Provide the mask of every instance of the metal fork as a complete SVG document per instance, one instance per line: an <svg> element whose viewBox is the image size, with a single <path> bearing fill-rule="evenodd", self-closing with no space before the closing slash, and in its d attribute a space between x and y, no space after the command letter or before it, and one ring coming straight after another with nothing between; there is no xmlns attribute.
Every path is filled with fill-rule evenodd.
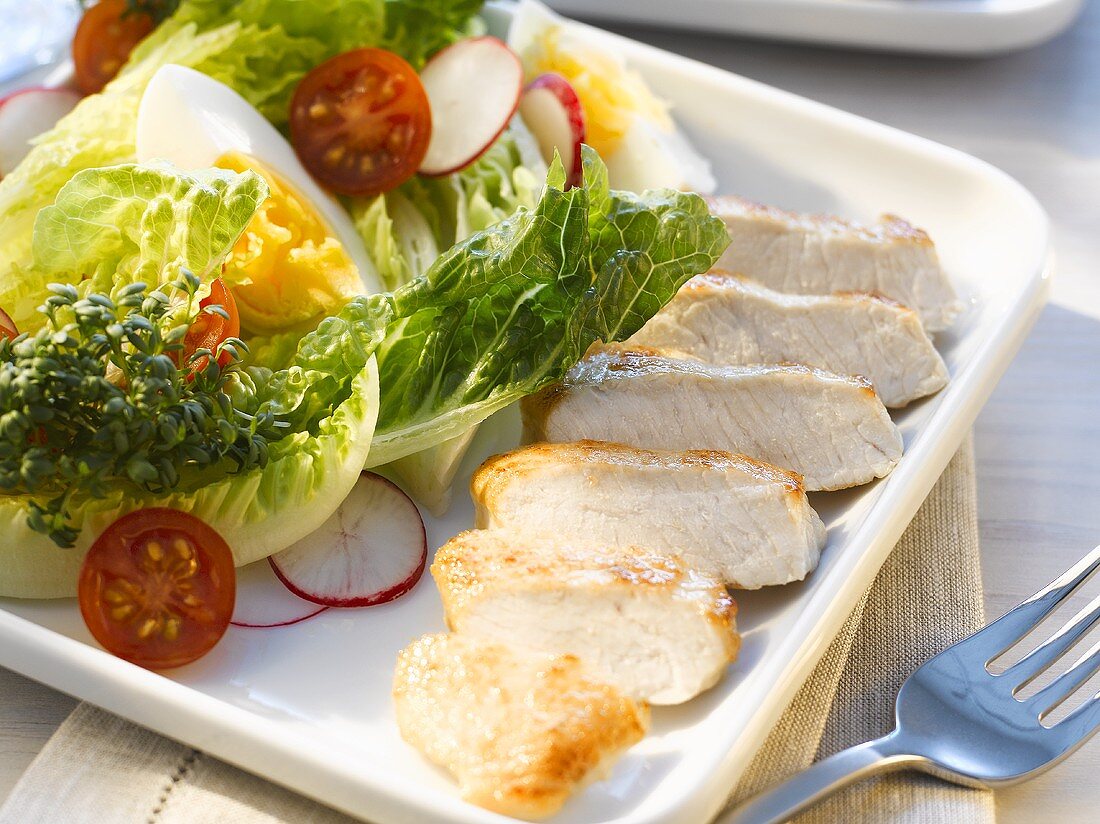
<svg viewBox="0 0 1100 824"><path fill-rule="evenodd" d="M988 664L1020 641L1100 567L1100 545L1057 580L981 630L928 660L904 682L896 701L896 728L884 737L839 752L786 781L719 816L713 824L762 824L781 822L851 782L879 773L902 769L916 769L965 786L999 787L1031 778L1060 762L1088 740L1100 726L1100 693L1049 728L1039 723L1100 669L1100 642L1096 643L1063 674L1031 696L1020 700L1015 695L1064 655L1100 618L1100 596L1094 599L1055 634L1001 674L990 674Z"/></svg>

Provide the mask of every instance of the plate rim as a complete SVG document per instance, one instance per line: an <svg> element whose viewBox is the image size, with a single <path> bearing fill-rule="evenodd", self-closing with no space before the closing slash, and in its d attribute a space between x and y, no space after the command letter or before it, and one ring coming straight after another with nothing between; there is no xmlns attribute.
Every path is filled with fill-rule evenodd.
<svg viewBox="0 0 1100 824"><path fill-rule="evenodd" d="M430 814L441 820L471 823L514 820L467 804L456 797L417 793L354 770L311 741L304 728L292 728L136 666L7 611L0 600L0 664L182 742L354 815L363 815L363 802L369 795L371 816L380 822L415 822ZM599 30L601 36L614 38L625 50L693 72L701 72L774 105L781 105L814 118L823 118L864 136L887 138L891 143L990 179L1032 211L1045 257L1023 283L1005 315L954 378L961 391L946 390L942 405L923 428L916 460L901 463L866 517L847 541L864 540L868 548L857 560L869 585L986 402L1041 310L1053 268L1049 219L1032 194L1006 173L975 157L927 139L645 44ZM774 697L740 730L754 752L763 744L765 735L835 637L855 602L823 590L814 594L780 650L799 646L789 657L773 651L772 658L786 661L771 691ZM612 821L645 824L702 821L719 810L749 756L729 744L716 762L712 773L682 793L654 797L643 812L635 808ZM817 615L809 632L801 633L811 614ZM843 565L857 566L855 555L849 552ZM809 607L829 598L820 613ZM865 588L848 585L841 594ZM509 13L493 3L496 12Z"/></svg>

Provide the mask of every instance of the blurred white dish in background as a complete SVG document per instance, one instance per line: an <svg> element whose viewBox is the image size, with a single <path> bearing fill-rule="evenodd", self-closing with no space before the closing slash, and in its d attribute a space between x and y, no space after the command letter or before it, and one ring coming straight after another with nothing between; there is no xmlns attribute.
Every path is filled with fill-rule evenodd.
<svg viewBox="0 0 1100 824"><path fill-rule="evenodd" d="M1046 42L1068 28L1084 5L1084 0L678 0L546 0L558 10L583 17L627 24L657 24L709 33L727 33L878 50L976 56L1026 48Z"/></svg>
<svg viewBox="0 0 1100 824"><path fill-rule="evenodd" d="M0 51L0 85L15 81L36 68L54 63L67 54L72 35L81 10L80 4L74 0L34 0L28 3L23 0L0 0L0 13L3 47Z"/></svg>

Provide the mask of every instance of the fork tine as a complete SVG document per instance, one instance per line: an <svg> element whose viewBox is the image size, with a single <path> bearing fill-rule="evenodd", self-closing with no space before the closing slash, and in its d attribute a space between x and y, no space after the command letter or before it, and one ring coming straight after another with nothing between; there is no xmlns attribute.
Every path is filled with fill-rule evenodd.
<svg viewBox="0 0 1100 824"><path fill-rule="evenodd" d="M1090 650L1076 661L1073 666L1055 680L1029 698L1024 703L1038 711L1041 717L1056 709L1062 703L1078 688L1092 677L1100 668L1100 640Z"/></svg>
<svg viewBox="0 0 1100 824"><path fill-rule="evenodd" d="M1075 710L1063 720L1054 725L1051 729L1056 730L1068 737L1065 741L1068 749L1072 749L1094 734L1100 726L1100 702L1095 695L1093 698Z"/></svg>
<svg viewBox="0 0 1100 824"><path fill-rule="evenodd" d="M1100 596L1097 596L1049 639L1006 670L1003 675L1013 679L1018 679L1017 689L1026 685L1055 662L1089 630L1100 620Z"/></svg>
<svg viewBox="0 0 1100 824"><path fill-rule="evenodd" d="M1067 597L1073 593L1100 565L1100 546L1099 545L1049 585L978 632L968 640L980 642L991 658L1005 651L1020 640Z"/></svg>

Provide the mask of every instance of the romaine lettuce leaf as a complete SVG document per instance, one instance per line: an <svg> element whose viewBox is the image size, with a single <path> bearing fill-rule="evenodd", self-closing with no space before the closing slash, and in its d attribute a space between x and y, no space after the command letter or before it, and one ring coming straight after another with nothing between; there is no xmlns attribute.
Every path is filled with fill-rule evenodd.
<svg viewBox="0 0 1100 824"><path fill-rule="evenodd" d="M728 243L728 235L698 195L662 190L637 196L608 190L605 168L593 150L584 147L585 184L567 191L561 162L553 163L536 209L524 209L447 250L424 275L391 293L352 300L342 313L306 337L296 359L300 366L330 375L310 388L314 404L327 392L339 392L339 380L330 376L354 366L374 351L379 359L381 401L378 425L368 464L384 464L456 437L504 406L560 378L595 341L622 340L632 334L693 275L708 270Z"/></svg>
<svg viewBox="0 0 1100 824"><path fill-rule="evenodd" d="M151 496L120 486L111 497L88 502L75 512L79 535L74 548L61 548L27 525L27 500L22 496L0 496L0 530L6 538L0 545L0 596L30 598L73 597L83 557L95 537L122 514L145 507L164 506L188 511L214 528L229 544L238 567L265 557L289 546L319 527L338 507L358 479L369 449L378 407L378 374L373 357L352 377L349 396L318 425L315 433L299 433L280 442L280 447L263 468L206 482L198 479L168 495Z"/></svg>
<svg viewBox="0 0 1100 824"><path fill-rule="evenodd" d="M385 287L392 290L421 274L438 256L438 247L435 235L424 214L399 191L395 190L371 199L359 199L350 204L353 222Z"/></svg>
<svg viewBox="0 0 1100 824"><path fill-rule="evenodd" d="M546 167L539 156L524 149L524 136L518 123L503 133L484 155L463 170L440 178L414 177L394 191L370 199L354 198L349 200L349 208L358 231L387 288L394 289L423 274L439 255L439 250L449 248L468 237L512 215L521 207L532 208L537 201Z"/></svg>
<svg viewBox="0 0 1100 824"><path fill-rule="evenodd" d="M547 169L535 141L518 117L484 155L467 168L443 178L429 179L414 178L401 188L369 201L353 201L351 206L357 226L388 288L393 289L423 274L437 260L440 248L447 248L515 213L520 207L533 208ZM457 437L395 462L392 468L419 502L438 515L447 509L452 479L477 428L473 428Z"/></svg>
<svg viewBox="0 0 1100 824"><path fill-rule="evenodd" d="M426 272L443 250L515 213L518 209L534 207L547 169L535 143L518 117L484 155L465 169L439 179L414 178L400 188L369 200L351 200L350 207L358 230L388 289L395 289ZM395 462L391 467L421 504L438 515L447 508L453 476L476 430L474 426L456 437Z"/></svg>
<svg viewBox="0 0 1100 824"><path fill-rule="evenodd" d="M520 124L518 120L474 164L442 181L436 178L434 182L449 182L456 189L458 206L454 237L441 239L445 248L510 216L520 207L532 208L539 197L547 168L540 158L523 151Z"/></svg>
<svg viewBox="0 0 1100 824"><path fill-rule="evenodd" d="M396 279L391 289L417 277L429 268L439 256L439 244L426 217L401 190L395 190L385 195L386 208L392 216L393 232L400 258L407 266L407 274L403 277Z"/></svg>
<svg viewBox="0 0 1100 824"><path fill-rule="evenodd" d="M454 480L465 456L478 432L479 425L474 425L460 435L399 459L389 464L389 468L396 474L405 491L432 514L439 517L445 514L451 503Z"/></svg>
<svg viewBox="0 0 1100 824"><path fill-rule="evenodd" d="M628 338L692 276L710 268L728 243L728 236L700 196L663 189L639 195L608 191L606 169L594 151L584 146L584 186L563 192L565 175L559 161L552 166L540 205L475 235L443 256L425 277L394 294L399 323L392 327L378 350L382 403L370 463L383 463L453 437L508 404L560 378L596 340L609 342Z"/></svg>

